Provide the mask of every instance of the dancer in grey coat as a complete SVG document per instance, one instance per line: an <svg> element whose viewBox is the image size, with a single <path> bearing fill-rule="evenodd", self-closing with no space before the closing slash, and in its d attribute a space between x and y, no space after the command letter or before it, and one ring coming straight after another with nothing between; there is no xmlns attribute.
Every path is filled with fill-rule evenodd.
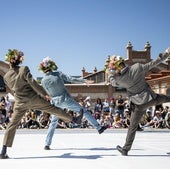
<svg viewBox="0 0 170 169"><path fill-rule="evenodd" d="M112 56L110 59L109 68L108 73L109 71L109 78L111 85L126 88L127 92L129 98L131 103L131 107L133 111L131 115L130 124L127 134L126 141L123 147L119 146L118 144L117 149L122 155L128 155L128 151L131 149L135 136L138 125L142 116L148 107L155 106L153 105L161 104L166 102L170 102L170 96L168 96L160 94L156 94L150 87L147 83L145 79L145 74L154 67L155 67L170 56L170 48L168 48L165 53L161 53L157 59L145 64L143 64L137 63L131 66L127 66L122 58L117 56Z"/></svg>

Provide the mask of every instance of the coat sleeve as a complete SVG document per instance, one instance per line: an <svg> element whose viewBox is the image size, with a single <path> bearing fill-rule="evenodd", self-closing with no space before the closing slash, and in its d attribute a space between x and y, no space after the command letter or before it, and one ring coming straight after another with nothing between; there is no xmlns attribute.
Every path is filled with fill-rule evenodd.
<svg viewBox="0 0 170 169"><path fill-rule="evenodd" d="M61 72L58 73L60 73L60 77L63 79L64 83L71 83L78 84L85 83L85 81L82 77L78 78L71 76L65 74Z"/></svg>
<svg viewBox="0 0 170 169"><path fill-rule="evenodd" d="M111 85L115 87L119 87L119 84L117 84L115 77L112 73L108 75L108 78Z"/></svg>
<svg viewBox="0 0 170 169"><path fill-rule="evenodd" d="M117 84L115 79L114 76L109 76L109 80L111 85L115 87L116 87L120 86Z"/></svg>
<svg viewBox="0 0 170 169"><path fill-rule="evenodd" d="M115 76L115 71L113 71L112 69L108 71L108 77L109 81L112 86L116 87L120 86L116 83Z"/></svg>
<svg viewBox="0 0 170 169"><path fill-rule="evenodd" d="M147 72L158 65L169 57L170 57L170 55L167 53L160 53L156 60L154 60L148 63L144 64L144 67L143 67L145 71L146 72Z"/></svg>
<svg viewBox="0 0 170 169"><path fill-rule="evenodd" d="M24 72L24 79L26 80L36 93L42 96L48 95L47 94L44 88L38 84L34 78L33 78L31 73L30 72L29 68L26 66L25 65Z"/></svg>

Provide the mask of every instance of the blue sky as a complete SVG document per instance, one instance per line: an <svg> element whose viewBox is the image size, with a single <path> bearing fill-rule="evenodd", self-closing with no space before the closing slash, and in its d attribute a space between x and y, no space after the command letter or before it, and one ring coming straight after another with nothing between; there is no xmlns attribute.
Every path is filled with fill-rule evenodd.
<svg viewBox="0 0 170 169"><path fill-rule="evenodd" d="M170 46L170 0L85 0L0 0L0 60L4 61L4 56L9 48L22 50L25 54L25 59L22 65L28 65L34 77L43 76L43 74L37 70L38 65L43 58L47 56L51 57L56 63L62 72L69 75L81 75L82 68L85 67L87 72L92 72L95 66L99 70L103 69L107 56L115 54L120 55L126 58L126 46L130 40L134 50L144 50L144 46L148 40L151 45L151 54L153 59L161 52Z"/></svg>

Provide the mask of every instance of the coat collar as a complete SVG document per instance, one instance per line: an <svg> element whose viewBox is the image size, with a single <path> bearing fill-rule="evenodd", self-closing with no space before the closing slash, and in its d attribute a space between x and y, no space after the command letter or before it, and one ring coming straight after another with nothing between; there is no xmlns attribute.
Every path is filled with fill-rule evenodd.
<svg viewBox="0 0 170 169"><path fill-rule="evenodd" d="M126 66L126 67L122 69L120 73L121 75L125 73L129 68L129 66Z"/></svg>

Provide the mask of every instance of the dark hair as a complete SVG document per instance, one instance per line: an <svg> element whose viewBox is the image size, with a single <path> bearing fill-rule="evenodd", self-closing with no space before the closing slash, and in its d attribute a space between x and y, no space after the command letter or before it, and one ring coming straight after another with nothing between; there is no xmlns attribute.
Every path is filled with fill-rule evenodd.
<svg viewBox="0 0 170 169"><path fill-rule="evenodd" d="M18 60L15 60L15 62L11 62L9 63L13 66L17 66L21 63L20 58L22 56L18 56Z"/></svg>
<svg viewBox="0 0 170 169"><path fill-rule="evenodd" d="M123 68L127 66L124 64L126 63L122 62L118 65Z"/></svg>
<svg viewBox="0 0 170 169"><path fill-rule="evenodd" d="M1 101L5 102L5 97L3 95L0 99L0 102L3 102Z"/></svg>

